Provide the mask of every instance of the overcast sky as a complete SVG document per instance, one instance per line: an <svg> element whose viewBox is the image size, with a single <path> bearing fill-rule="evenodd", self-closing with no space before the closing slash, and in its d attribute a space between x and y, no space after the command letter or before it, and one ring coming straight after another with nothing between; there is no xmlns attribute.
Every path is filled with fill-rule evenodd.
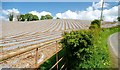
<svg viewBox="0 0 120 70"><path fill-rule="evenodd" d="M100 17L100 12L102 0L99 2L3 2L2 5L2 15L0 15L2 19L7 20L8 20L8 17L5 15L7 15L11 12L15 12L13 13L17 15L18 14L20 14L31 13L38 16L39 18L43 15L49 14L53 16L55 20L56 17L58 17L62 19L74 19L89 20L99 19ZM104 5L104 12L102 13L104 13L103 17L104 15L104 20L107 21L112 21L116 20L116 19L118 15L118 3L116 2L106 2Z"/></svg>

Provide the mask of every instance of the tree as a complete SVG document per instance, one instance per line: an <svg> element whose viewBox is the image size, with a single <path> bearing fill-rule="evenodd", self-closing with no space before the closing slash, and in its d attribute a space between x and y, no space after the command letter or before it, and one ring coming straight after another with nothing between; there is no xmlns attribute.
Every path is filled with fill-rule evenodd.
<svg viewBox="0 0 120 70"><path fill-rule="evenodd" d="M19 16L17 16L18 21L26 21L24 20L30 21L39 20L38 16L36 15L31 14L27 13L29 14L22 14Z"/></svg>
<svg viewBox="0 0 120 70"><path fill-rule="evenodd" d="M43 16L42 15L40 20L50 19L54 19L53 18L51 15L47 14L48 15Z"/></svg>
<svg viewBox="0 0 120 70"><path fill-rule="evenodd" d="M45 20L47 18L45 16L41 16L41 19L39 20Z"/></svg>
<svg viewBox="0 0 120 70"><path fill-rule="evenodd" d="M120 21L120 17L118 17L117 20Z"/></svg>
<svg viewBox="0 0 120 70"><path fill-rule="evenodd" d="M58 16L56 19L60 19Z"/></svg>
<svg viewBox="0 0 120 70"><path fill-rule="evenodd" d="M23 15L20 15L20 21L25 21L26 17L25 19L25 15L21 14Z"/></svg>
<svg viewBox="0 0 120 70"><path fill-rule="evenodd" d="M54 18L50 15L49 14L45 15L46 19L52 19Z"/></svg>
<svg viewBox="0 0 120 70"><path fill-rule="evenodd" d="M33 19L31 20L39 20L39 19L37 15L33 15Z"/></svg>
<svg viewBox="0 0 120 70"><path fill-rule="evenodd" d="M9 21L13 21L13 14L9 14Z"/></svg>
<svg viewBox="0 0 120 70"><path fill-rule="evenodd" d="M28 13L29 14L25 14L25 19L26 17L27 21L32 21L33 19L33 15Z"/></svg>

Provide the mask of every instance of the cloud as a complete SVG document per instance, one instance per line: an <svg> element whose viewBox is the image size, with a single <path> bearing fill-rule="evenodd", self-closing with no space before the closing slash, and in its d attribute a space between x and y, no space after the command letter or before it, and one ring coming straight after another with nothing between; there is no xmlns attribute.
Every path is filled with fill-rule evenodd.
<svg viewBox="0 0 120 70"><path fill-rule="evenodd" d="M101 0L101 1L95 4L94 1L92 7L94 7L94 9L98 9L102 7L103 0ZM104 2L104 3L103 7L106 8L110 5L109 4Z"/></svg>
<svg viewBox="0 0 120 70"><path fill-rule="evenodd" d="M15 15L19 14L20 12L19 13L18 9L12 8L14 9L2 10L2 14L4 15L8 15L12 13Z"/></svg>
<svg viewBox="0 0 120 70"><path fill-rule="evenodd" d="M0 15L0 22L1 20L4 21L8 21L8 18L5 17Z"/></svg>
<svg viewBox="0 0 120 70"><path fill-rule="evenodd" d="M74 11L68 10L64 12L55 13L57 14L55 15L54 18L55 19L58 17L62 19L77 19L86 20L90 20L99 19L101 14L101 10L98 8L101 8L101 5L103 0L101 0L101 1L97 3L93 2L93 5L88 7L88 8L85 9L87 10L79 11ZM116 19L118 15L118 6L115 6L109 9L104 9L103 12L104 20L107 21L112 21L116 20ZM9 20L7 19L9 18L3 15L7 15L11 13L15 13L13 14L16 15L20 14L19 10L14 8L13 9L3 10L2 9L2 14L0 18L5 20ZM36 11L32 11L28 12L34 15L36 15L40 18L42 18L40 17L48 14L52 16L51 12L44 11L40 12ZM108 3L104 3L104 8L108 7L110 5Z"/></svg>
<svg viewBox="0 0 120 70"><path fill-rule="evenodd" d="M20 13L18 9L12 8L14 9L10 9L4 10L3 8L2 12L2 16L1 14L0 19L7 21L8 21L8 16L9 14L13 14L14 18L13 17L13 21L18 20L16 19L17 15L21 14Z"/></svg>
<svg viewBox="0 0 120 70"><path fill-rule="evenodd" d="M113 21L117 18L118 14L118 6L114 6L114 7L108 10L109 9L105 9L103 12L104 19L107 21L111 21L109 20Z"/></svg>
<svg viewBox="0 0 120 70"><path fill-rule="evenodd" d="M69 10L65 12L61 13L57 13L55 17L58 17L62 19L77 19L86 20L90 20L99 19L101 14L101 10L95 9L97 10L93 10L93 8L89 7L85 10L87 11L73 11ZM118 13L118 6L115 6L110 9L105 9L103 12L104 20L107 21L112 21L116 20Z"/></svg>
<svg viewBox="0 0 120 70"><path fill-rule="evenodd" d="M46 14L53 15L49 12L43 11L42 12L32 11L30 12L28 12L34 15L37 15L40 19L41 17L42 16L48 15Z"/></svg>
<svg viewBox="0 0 120 70"><path fill-rule="evenodd" d="M89 6L88 9L87 7L85 11L73 11L69 10L65 12L61 13L57 13L55 17L58 17L62 19L74 19L89 20L100 19L101 11L102 10L98 9L102 7L102 5L103 0L99 0L101 1L97 3L93 2L92 6ZM116 19L118 15L118 6L115 6L110 9L105 9L103 12L103 17L104 21L112 21L116 20ZM109 7L109 4L108 3L104 3L104 6L103 7L105 8Z"/></svg>
<svg viewBox="0 0 120 70"><path fill-rule="evenodd" d="M69 10L63 13L57 13L56 16L57 17L64 19L77 19L77 13L75 12L73 12Z"/></svg>

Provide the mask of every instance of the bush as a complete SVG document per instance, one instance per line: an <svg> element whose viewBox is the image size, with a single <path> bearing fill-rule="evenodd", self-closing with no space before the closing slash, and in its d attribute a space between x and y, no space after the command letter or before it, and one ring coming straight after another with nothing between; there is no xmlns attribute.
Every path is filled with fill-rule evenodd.
<svg viewBox="0 0 120 70"><path fill-rule="evenodd" d="M88 28L90 29L94 29L99 27L96 25L92 25Z"/></svg>
<svg viewBox="0 0 120 70"><path fill-rule="evenodd" d="M93 20L91 23L90 27L88 28L91 29L100 28L101 26L101 21L99 20Z"/></svg>
<svg viewBox="0 0 120 70"><path fill-rule="evenodd" d="M61 40L61 42L64 48L66 48L66 51L67 61L69 61L68 64L70 64L71 64L70 70L75 64L75 66L77 66L76 63L74 64L74 62L78 61L77 62L77 64L81 64L81 66L83 62L88 62L91 57L91 55L93 52L92 53L93 43L93 37L91 33L91 31L87 31L83 30L84 31L77 31L75 32L73 31L69 33L64 33L63 37L65 38ZM68 66L69 68L70 65Z"/></svg>

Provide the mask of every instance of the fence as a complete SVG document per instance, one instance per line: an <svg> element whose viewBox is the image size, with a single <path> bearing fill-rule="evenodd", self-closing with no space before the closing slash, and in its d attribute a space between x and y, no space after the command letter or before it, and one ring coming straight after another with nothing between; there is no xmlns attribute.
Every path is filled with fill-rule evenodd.
<svg viewBox="0 0 120 70"><path fill-rule="evenodd" d="M48 58L48 62L51 62L50 64L45 65L47 62L47 61L44 63L40 65L40 69L44 68L45 66L45 70L49 70L47 69L52 70L63 70L67 69L66 66L66 60L65 55L64 57L65 52L64 48L59 50L58 49L58 42L56 42L56 52L49 60ZM53 61L54 62L52 62L52 61Z"/></svg>

